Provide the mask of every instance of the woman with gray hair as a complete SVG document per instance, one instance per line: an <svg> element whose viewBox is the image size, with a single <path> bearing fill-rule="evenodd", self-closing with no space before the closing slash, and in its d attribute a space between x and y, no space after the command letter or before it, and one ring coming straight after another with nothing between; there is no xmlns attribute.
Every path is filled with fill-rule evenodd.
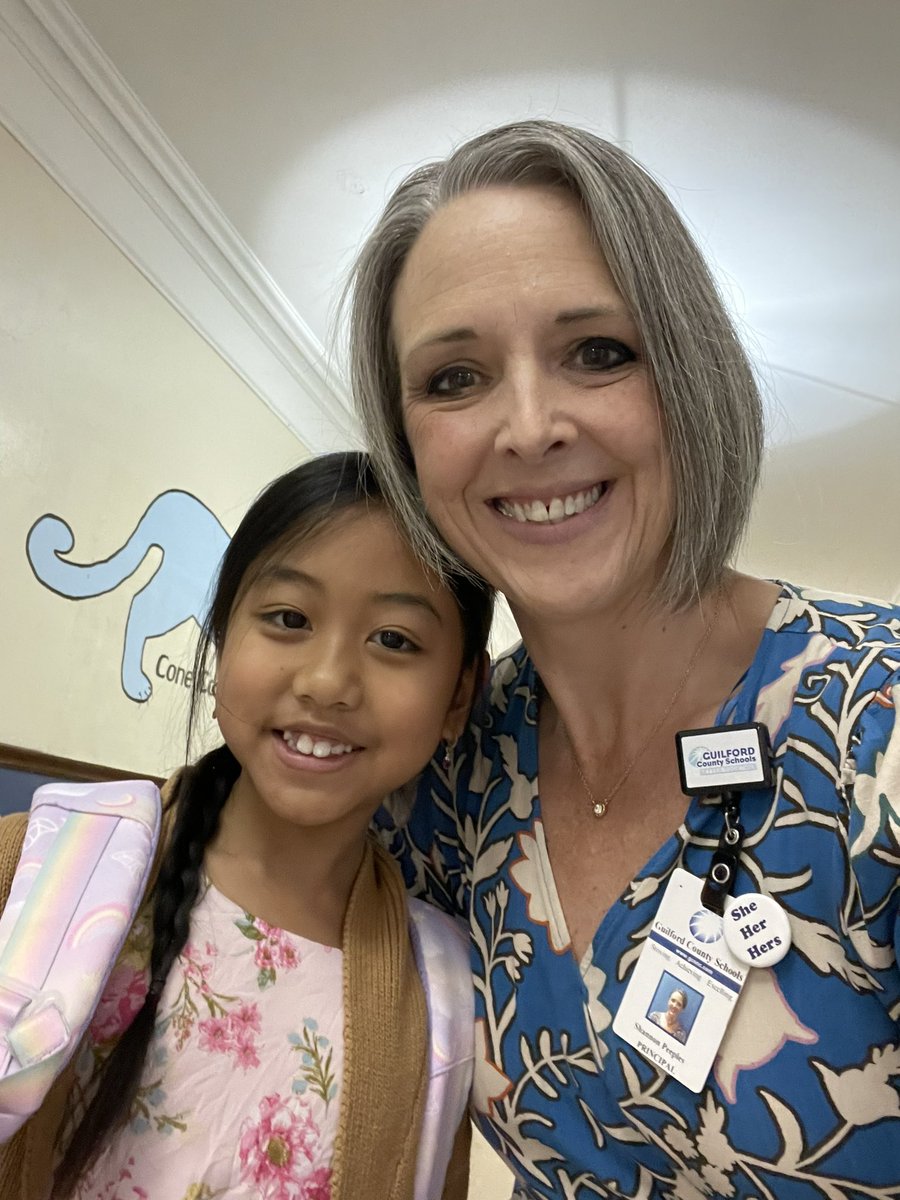
<svg viewBox="0 0 900 1200"><path fill-rule="evenodd" d="M900 976L897 965L900 840L900 737L892 739L900 680L900 610L740 575L730 565L749 513L762 451L761 407L751 368L703 259L662 190L630 156L589 132L534 120L489 131L399 185L361 253L353 277L351 344L354 393L392 505L429 564L462 562L506 594L524 640L495 664L485 707L464 738L432 761L411 808L398 800L382 823L413 890L471 923L479 1048L473 1105L476 1122L517 1174L519 1197L743 1197L900 1198ZM648 1017L661 970L701 995L688 1045L674 1044Z"/></svg>

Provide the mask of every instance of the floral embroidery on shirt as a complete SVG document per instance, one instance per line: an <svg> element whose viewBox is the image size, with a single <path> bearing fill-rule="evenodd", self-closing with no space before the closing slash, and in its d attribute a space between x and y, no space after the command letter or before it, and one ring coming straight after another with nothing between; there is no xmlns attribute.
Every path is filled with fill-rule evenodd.
<svg viewBox="0 0 900 1200"><path fill-rule="evenodd" d="M258 969L258 987L262 990L274 984L277 978L276 967L287 971L296 968L300 962L300 957L288 934L245 911L243 918L236 920L235 924L244 937L255 943L254 961Z"/></svg>
<svg viewBox="0 0 900 1200"><path fill-rule="evenodd" d="M242 1170L242 1181L251 1183L258 1189L261 1200L330 1200L331 1169L315 1162L320 1132L306 1101L293 1096L286 1099L274 1094L260 1100L258 1119L247 1118L242 1126L239 1153Z"/></svg>
<svg viewBox="0 0 900 1200"><path fill-rule="evenodd" d="M298 1078L293 1081L292 1089L295 1094L302 1094L308 1089L322 1099L327 1109L330 1102L336 1095L337 1087L332 1067L332 1050L330 1040L318 1033L318 1022L311 1017L304 1020L302 1033L291 1033L288 1037L288 1041L302 1056L302 1064Z"/></svg>
<svg viewBox="0 0 900 1200"><path fill-rule="evenodd" d="M218 1200L230 1195L253 1196L255 1200L330 1200L332 1154L337 1126L343 1055L343 974L341 950L319 945L255 919L210 886L192 912L190 937L173 966L160 999L155 1026L128 1123L119 1130L76 1189L74 1200ZM97 1068L133 1016L145 991L150 943L144 933L137 932L138 952L129 935L94 1020L99 1043L89 1039L80 1057L60 1147L65 1145L94 1091Z"/></svg>

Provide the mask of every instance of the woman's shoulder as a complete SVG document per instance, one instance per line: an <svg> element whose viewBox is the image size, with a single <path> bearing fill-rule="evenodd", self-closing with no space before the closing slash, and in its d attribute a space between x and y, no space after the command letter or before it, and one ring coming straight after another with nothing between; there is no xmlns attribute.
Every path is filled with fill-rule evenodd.
<svg viewBox="0 0 900 1200"><path fill-rule="evenodd" d="M889 601L786 583L781 583L781 591L768 626L775 634L814 637L827 641L839 652L867 652L880 649L900 654L900 607Z"/></svg>

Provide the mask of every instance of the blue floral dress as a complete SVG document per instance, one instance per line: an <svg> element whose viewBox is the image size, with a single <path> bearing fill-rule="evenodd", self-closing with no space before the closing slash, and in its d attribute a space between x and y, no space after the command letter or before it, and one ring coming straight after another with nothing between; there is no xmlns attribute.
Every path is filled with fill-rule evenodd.
<svg viewBox="0 0 900 1200"><path fill-rule="evenodd" d="M581 1200L596 1196L662 1200L718 1196L743 1200L897 1200L900 1196L900 980L897 963L900 881L900 734L893 736L900 699L900 609L784 585L753 663L719 715L718 722L762 721L769 729L776 769L776 787L745 793L741 812L745 835L735 893L763 891L778 899L789 915L794 945L775 967L752 970L705 1088L698 1096L661 1072L612 1032L612 1021L670 875L679 865L704 878L723 823L716 799L688 802L684 824L663 844L605 916L581 965L573 956L546 849L537 776L537 678L521 646L495 666L488 715L471 728L448 773L435 760L423 778L410 814L410 797L398 797L381 815L384 838L402 862L411 890L469 921L476 1000L476 1061L473 1106L476 1123L517 1174L517 1197Z"/></svg>

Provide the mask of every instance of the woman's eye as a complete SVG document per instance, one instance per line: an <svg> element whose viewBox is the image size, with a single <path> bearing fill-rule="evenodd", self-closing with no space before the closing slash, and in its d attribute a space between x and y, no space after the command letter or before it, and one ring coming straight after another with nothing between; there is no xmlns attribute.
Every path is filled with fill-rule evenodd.
<svg viewBox="0 0 900 1200"><path fill-rule="evenodd" d="M426 389L428 394L446 397L455 396L475 386L479 380L476 372L469 368L461 366L454 366L439 371L429 379Z"/></svg>
<svg viewBox="0 0 900 1200"><path fill-rule="evenodd" d="M396 630L381 630L373 636L373 640L379 645L389 650L411 652L419 649L408 637Z"/></svg>
<svg viewBox="0 0 900 1200"><path fill-rule="evenodd" d="M266 614L267 621L279 629L293 631L309 628L309 621L305 614L297 610L280 610Z"/></svg>
<svg viewBox="0 0 900 1200"><path fill-rule="evenodd" d="M598 337L584 340L575 348L570 361L577 367L597 371L613 370L635 360L636 356L633 350L618 340Z"/></svg>

